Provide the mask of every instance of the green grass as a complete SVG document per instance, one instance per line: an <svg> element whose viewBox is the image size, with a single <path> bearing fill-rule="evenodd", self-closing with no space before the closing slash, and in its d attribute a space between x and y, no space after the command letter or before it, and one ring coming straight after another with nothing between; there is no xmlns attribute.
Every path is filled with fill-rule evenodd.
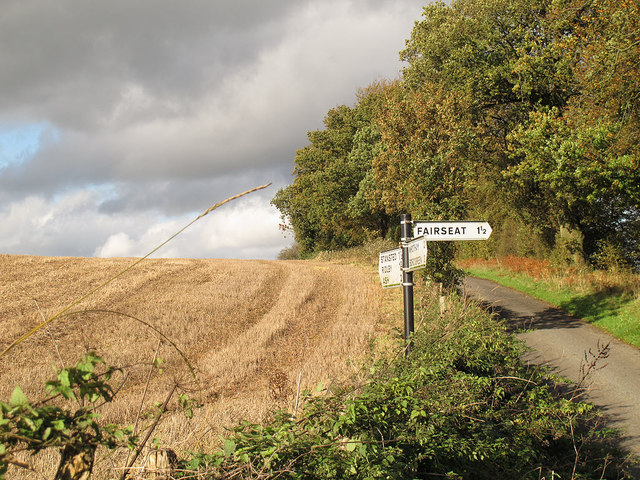
<svg viewBox="0 0 640 480"><path fill-rule="evenodd" d="M525 293L554 305L575 316L581 318L621 340L640 349L640 301L637 297L622 288L609 287L586 292L568 287L560 287L547 280L537 280L529 275L522 273L515 273L503 268L483 266L474 266L465 268L468 275L484 278Z"/></svg>

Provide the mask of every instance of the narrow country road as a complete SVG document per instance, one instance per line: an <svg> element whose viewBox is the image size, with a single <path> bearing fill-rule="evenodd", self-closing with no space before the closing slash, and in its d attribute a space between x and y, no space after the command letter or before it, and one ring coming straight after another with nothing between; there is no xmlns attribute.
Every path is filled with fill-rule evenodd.
<svg viewBox="0 0 640 480"><path fill-rule="evenodd" d="M510 330L521 331L518 335L533 351L527 354L525 362L550 365L556 373L575 382L579 381L594 358L608 345L608 356L598 360L587 377L588 392L586 400L600 407L610 421L610 425L620 429L624 435L623 446L640 456L640 350L622 342L595 327L565 313L551 305L514 290L483 279L466 277L463 288L468 296L485 304L506 320Z"/></svg>

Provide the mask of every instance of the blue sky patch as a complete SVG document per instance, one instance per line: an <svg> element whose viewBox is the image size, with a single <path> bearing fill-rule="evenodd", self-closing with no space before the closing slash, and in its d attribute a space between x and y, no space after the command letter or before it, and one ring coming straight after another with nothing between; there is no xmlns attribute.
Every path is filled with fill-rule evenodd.
<svg viewBox="0 0 640 480"><path fill-rule="evenodd" d="M41 147L44 140L51 141L55 141L59 138L56 130L46 122L41 122L5 127L0 126L0 168L5 168L12 164L16 164L23 163L36 154Z"/></svg>

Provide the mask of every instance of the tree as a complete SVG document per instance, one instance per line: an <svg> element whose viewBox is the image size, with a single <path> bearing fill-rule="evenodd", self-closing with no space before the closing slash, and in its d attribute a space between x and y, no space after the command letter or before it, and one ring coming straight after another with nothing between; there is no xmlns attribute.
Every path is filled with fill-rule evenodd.
<svg viewBox="0 0 640 480"><path fill-rule="evenodd" d="M292 228L303 255L307 255L317 250L341 248L360 244L370 236L384 236L389 229L389 218L382 210L373 208L367 198L370 185L366 182L372 159L379 147L380 136L371 124L371 118L380 107L379 102L386 83L372 85L359 93L359 101L354 107L340 106L330 110L325 118L325 129L308 133L309 145L297 151L295 159L294 182L277 193L272 202L281 212L283 217Z"/></svg>
<svg viewBox="0 0 640 480"><path fill-rule="evenodd" d="M297 152L294 184L278 192L274 201L295 232L303 253L358 244L371 236L385 236L400 212L428 219L466 218L471 204L474 212L487 212L497 234L505 224L512 231L531 224L542 244L517 243L524 252L548 252L567 231L580 244L578 250L597 256L602 249L619 249L630 259L640 243L640 180L638 170L640 122L640 5L626 0L453 0L450 5L441 2L425 6L422 19L416 23L401 58L408 63L400 81L374 85L360 94L357 106L334 108L327 116L324 130L309 133L310 145Z"/></svg>
<svg viewBox="0 0 640 480"><path fill-rule="evenodd" d="M448 91L457 92L470 98L469 110L482 136L494 139L493 151L504 149L506 134L526 117L528 112L538 107L564 105L573 92L571 65L555 40L569 33L567 26L547 15L552 3L548 0L456 0L450 4L436 3L425 7L422 21L417 22L401 56L410 65L403 71L403 77L410 88L416 88L426 83L436 84Z"/></svg>
<svg viewBox="0 0 640 480"><path fill-rule="evenodd" d="M640 191L640 174L638 168L639 150L637 139L640 132L639 109L640 90L637 79L640 62L640 33L638 4L615 0L568 2L555 14L573 22L573 35L560 39L557 44L572 54L577 92L562 108L541 108L530 114L529 119L509 134L509 146L513 165L505 171L505 176L515 187L513 191L519 207L531 213L531 218L578 231L584 239L583 250L587 257L597 255L604 248L616 247L632 262L638 244Z"/></svg>

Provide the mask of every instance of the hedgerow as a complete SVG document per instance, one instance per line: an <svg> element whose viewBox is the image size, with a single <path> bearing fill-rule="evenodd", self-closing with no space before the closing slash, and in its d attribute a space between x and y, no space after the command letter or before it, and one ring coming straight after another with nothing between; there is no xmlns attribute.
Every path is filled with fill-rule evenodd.
<svg viewBox="0 0 640 480"><path fill-rule="evenodd" d="M565 385L559 385L542 368L523 366L520 357L524 347L492 318L468 306L441 319L435 313L413 337L413 348L407 357L400 356L390 363L373 366L370 383L322 395L305 393L305 405L295 416L279 411L268 425L243 423L232 430L224 442L224 448L212 454L195 453L181 464L184 477L207 479L227 478L338 479L414 479L439 478L476 479L625 478L625 457L614 445L616 434L603 426L598 412L590 405L575 399L575 393Z"/></svg>

